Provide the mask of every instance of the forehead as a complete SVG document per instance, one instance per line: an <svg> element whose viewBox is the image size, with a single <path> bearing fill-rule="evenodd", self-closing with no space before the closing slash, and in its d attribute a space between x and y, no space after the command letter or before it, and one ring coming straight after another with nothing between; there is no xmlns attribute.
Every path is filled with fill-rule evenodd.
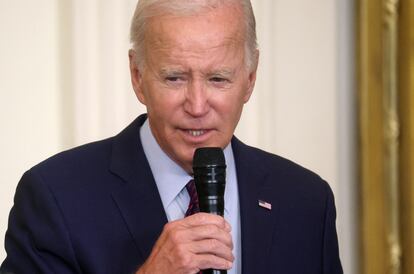
<svg viewBox="0 0 414 274"><path fill-rule="evenodd" d="M153 49L164 50L200 50L200 51L218 48L224 46L238 46L244 44L245 39L245 35L242 11L240 7L236 5L224 5L211 9L205 9L193 14L187 15L179 15L165 14L149 19L146 30L146 48L150 50Z"/></svg>

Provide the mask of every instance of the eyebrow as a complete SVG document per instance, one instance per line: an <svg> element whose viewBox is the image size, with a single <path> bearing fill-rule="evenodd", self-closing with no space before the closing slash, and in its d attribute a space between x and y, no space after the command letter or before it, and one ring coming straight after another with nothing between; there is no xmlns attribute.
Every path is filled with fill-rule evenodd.
<svg viewBox="0 0 414 274"><path fill-rule="evenodd" d="M160 70L160 74L161 76L176 75L180 75L186 74L190 73L181 68L161 68ZM215 75L227 77L230 77L234 75L235 71L231 69L227 68L223 68L223 69L214 70L210 72L206 73L206 75L214 76Z"/></svg>
<svg viewBox="0 0 414 274"><path fill-rule="evenodd" d="M220 69L216 71L214 71L210 74L213 75L219 75L228 77L233 75L234 74L234 70L228 69L224 68L226 69Z"/></svg>
<svg viewBox="0 0 414 274"><path fill-rule="evenodd" d="M183 74L186 72L182 69L178 68L162 68L160 71L160 75L172 75Z"/></svg>

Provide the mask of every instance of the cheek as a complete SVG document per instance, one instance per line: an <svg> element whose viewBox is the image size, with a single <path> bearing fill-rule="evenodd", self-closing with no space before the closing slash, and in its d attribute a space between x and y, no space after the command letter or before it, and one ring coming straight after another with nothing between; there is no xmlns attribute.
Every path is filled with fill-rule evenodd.
<svg viewBox="0 0 414 274"><path fill-rule="evenodd" d="M173 110L179 106L179 102L174 94L171 93L171 91L162 89L162 88L156 85L152 85L148 90L146 98L147 98L147 107L149 111L153 112L156 116L160 116L168 118L172 114Z"/></svg>
<svg viewBox="0 0 414 274"><path fill-rule="evenodd" d="M244 96L241 92L237 91L232 91L227 94L225 94L221 97L216 99L216 104L217 108L220 113L221 116L226 117L226 119L231 119L232 121L237 118L240 114L244 104Z"/></svg>
<svg viewBox="0 0 414 274"><path fill-rule="evenodd" d="M148 112L148 115L150 115L157 125L158 131L164 135L172 136L174 134L176 127L180 123L182 115L180 115L182 111L179 102L173 98L169 96L158 96L152 98L151 103L147 108Z"/></svg>

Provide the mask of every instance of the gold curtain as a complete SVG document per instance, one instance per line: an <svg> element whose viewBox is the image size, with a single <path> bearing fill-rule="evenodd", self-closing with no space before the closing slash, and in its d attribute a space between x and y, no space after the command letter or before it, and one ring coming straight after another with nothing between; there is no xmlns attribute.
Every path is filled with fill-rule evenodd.
<svg viewBox="0 0 414 274"><path fill-rule="evenodd" d="M361 274L414 274L414 104L414 0L357 0L357 69L359 120L359 146L360 186L361 269Z"/></svg>
<svg viewBox="0 0 414 274"><path fill-rule="evenodd" d="M401 191L401 204L402 246L403 253L402 262L403 274L414 273L414 0L400 2L400 16L399 21L400 25L399 46L399 74L400 98L399 102L400 108L399 112L401 119L400 158L401 163L400 167Z"/></svg>

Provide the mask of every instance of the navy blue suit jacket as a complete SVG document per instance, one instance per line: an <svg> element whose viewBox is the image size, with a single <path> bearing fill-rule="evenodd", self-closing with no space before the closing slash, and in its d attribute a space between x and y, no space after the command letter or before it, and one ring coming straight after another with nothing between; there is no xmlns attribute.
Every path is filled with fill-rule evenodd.
<svg viewBox="0 0 414 274"><path fill-rule="evenodd" d="M109 274L133 273L145 261L167 220L157 188L139 138L139 130L146 117L142 115L115 137L76 148L59 154L39 164L25 173L18 185L6 235L5 245L8 256L0 268L2 273L10 272L18 274L49 273L64 274L68 273ZM242 245L242 270L244 274L276 273L285 274L338 274L342 272L339 256L335 220L336 216L333 195L329 185L315 174L285 159L248 146L233 138L232 145L235 157L240 196ZM272 203L272 210L258 206L258 199Z"/></svg>

